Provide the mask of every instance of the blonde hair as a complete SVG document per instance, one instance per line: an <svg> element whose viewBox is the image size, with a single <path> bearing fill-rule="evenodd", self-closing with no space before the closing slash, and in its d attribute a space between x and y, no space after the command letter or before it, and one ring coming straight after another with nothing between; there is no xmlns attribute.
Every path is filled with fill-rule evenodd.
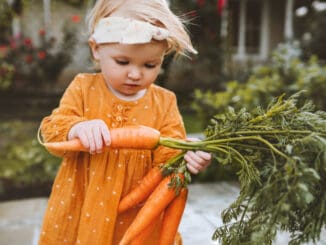
<svg viewBox="0 0 326 245"><path fill-rule="evenodd" d="M93 32L96 25L100 19L113 15L132 18L149 22L151 24L166 28L169 32L170 36L167 40L168 44L168 51L174 51L178 54L186 55L188 53L197 53L193 46L188 33L185 27L185 20L175 15L170 9L166 1L167 0L97 0L97 1L87 17L88 28L90 36Z"/></svg>

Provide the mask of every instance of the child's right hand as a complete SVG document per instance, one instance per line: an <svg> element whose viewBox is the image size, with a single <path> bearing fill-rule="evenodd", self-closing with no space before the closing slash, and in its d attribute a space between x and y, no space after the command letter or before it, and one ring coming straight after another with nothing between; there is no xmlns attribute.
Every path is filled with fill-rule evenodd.
<svg viewBox="0 0 326 245"><path fill-rule="evenodd" d="M91 154L97 153L101 153L104 146L109 146L111 143L111 138L109 129L104 121L99 119L91 120L80 122L72 126L68 134L68 140L76 138L79 138L84 147L88 148Z"/></svg>

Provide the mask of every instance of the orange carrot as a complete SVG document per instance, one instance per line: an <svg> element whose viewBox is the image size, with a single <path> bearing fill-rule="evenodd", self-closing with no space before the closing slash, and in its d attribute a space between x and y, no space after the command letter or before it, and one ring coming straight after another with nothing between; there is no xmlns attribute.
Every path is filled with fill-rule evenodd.
<svg viewBox="0 0 326 245"><path fill-rule="evenodd" d="M110 148L122 148L145 149L154 149L158 145L160 138L160 132L157 130L146 126L137 126L128 126L121 128L110 129L111 137L111 143Z"/></svg>
<svg viewBox="0 0 326 245"><path fill-rule="evenodd" d="M126 245L130 243L139 233L154 221L159 214L163 212L163 211L176 196L176 190L168 185L173 177L173 175L169 175L163 179L153 192L149 197L142 208L140 209L135 218L127 230L119 244L120 245Z"/></svg>
<svg viewBox="0 0 326 245"><path fill-rule="evenodd" d="M170 245L174 244L175 239L180 222L184 211L187 199L188 193L188 189L186 188L182 188L179 194L169 205L165 211L163 219L160 237L159 245Z"/></svg>
<svg viewBox="0 0 326 245"><path fill-rule="evenodd" d="M144 176L139 185L135 188L129 193L121 199L120 204L119 202L118 212L121 213L138 204L145 200L152 192L157 186L163 178L163 175L160 167L157 166L153 168Z"/></svg>
<svg viewBox="0 0 326 245"><path fill-rule="evenodd" d="M151 224L149 225L144 229L132 240L131 245L144 245L144 243L149 236L151 234L155 227L155 225ZM153 220L155 221L160 217L157 217Z"/></svg>
<svg viewBox="0 0 326 245"><path fill-rule="evenodd" d="M160 133L158 130L145 126L126 126L126 127L110 129L111 139L111 143L110 148L118 148L141 149L153 149L158 145L160 137ZM83 146L79 139L68 140L70 141L56 142L47 142L45 143L39 142L43 145L51 152L79 151L88 152L90 150Z"/></svg>
<svg viewBox="0 0 326 245"><path fill-rule="evenodd" d="M183 241L180 233L178 231L175 237L174 244L177 245L182 245L183 243Z"/></svg>
<svg viewBox="0 0 326 245"><path fill-rule="evenodd" d="M58 152L60 155L60 152L73 151L84 151L88 152L89 150L83 146L80 140L76 138L68 141L56 142L48 142L42 143L47 149L48 150L52 152Z"/></svg>

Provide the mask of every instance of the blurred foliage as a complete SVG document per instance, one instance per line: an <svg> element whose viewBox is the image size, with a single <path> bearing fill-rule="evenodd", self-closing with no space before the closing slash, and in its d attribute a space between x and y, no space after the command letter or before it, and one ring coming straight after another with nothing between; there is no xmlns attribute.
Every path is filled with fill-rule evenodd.
<svg viewBox="0 0 326 245"><path fill-rule="evenodd" d="M306 58L312 55L317 55L320 60L326 61L326 32L321 31L326 24L326 10L318 11L310 5L307 5L308 11L305 16L296 16L294 22L294 26L295 36L300 40L301 46L303 50L303 56Z"/></svg>
<svg viewBox="0 0 326 245"><path fill-rule="evenodd" d="M8 1L2 0L0 2L0 43L2 43L5 41L5 37L9 36L11 31L11 23L13 16L13 12L8 3Z"/></svg>
<svg viewBox="0 0 326 245"><path fill-rule="evenodd" d="M191 111L182 111L181 109L181 112L186 130L187 133L190 134L202 132L205 128L198 116L195 112Z"/></svg>
<svg viewBox="0 0 326 245"><path fill-rule="evenodd" d="M11 64L6 63L8 62L1 62L0 65L0 90L7 90L12 84L14 73L14 66ZM1 56L0 59L1 61ZM1 50L0 51L1 54ZM1 49L1 46L0 48Z"/></svg>
<svg viewBox="0 0 326 245"><path fill-rule="evenodd" d="M199 87L205 89L218 89L221 84L218 82L222 80L221 73L223 52L222 51L222 42L220 34L220 29L221 17L216 5L218 1L191 1L171 0L170 3L171 9L179 16L184 19L192 41L199 54L197 55L190 55L190 57L178 57L175 59L169 59L168 63L164 63L167 72L162 83L163 86L172 90L177 94L180 99L180 104L184 105L188 105L194 89Z"/></svg>
<svg viewBox="0 0 326 245"><path fill-rule="evenodd" d="M56 174L59 165L60 159L52 156L37 142L36 135L37 128L35 123L31 123L18 121L0 123L0 200L23 197L28 197L36 195L46 195L50 192L50 187Z"/></svg>
<svg viewBox="0 0 326 245"><path fill-rule="evenodd" d="M229 106L239 109L244 107L250 110L258 106L266 107L271 99L285 93L289 95L302 90L306 91L305 95L302 99L311 99L318 109L325 110L326 104L324 97L326 93L326 66L321 64L316 56L311 56L308 61L303 61L300 57L302 53L298 45L294 43L293 45L287 44L280 44L278 48L273 52L271 64L258 66L253 70L248 80L242 83L236 80L226 82L226 89L219 91L207 90L205 91L197 89L195 92L195 99L192 106L204 121L204 125L214 114L226 112Z"/></svg>
<svg viewBox="0 0 326 245"><path fill-rule="evenodd" d="M36 89L54 85L63 69L71 62L74 51L74 48L77 41L76 22L78 21L75 16L63 26L63 38L60 44L56 46L56 39L52 37L47 37L45 30L41 29L39 31L39 39L37 43L33 43L32 39L22 34L18 36L8 36L6 42L1 44L0 52L0 66L1 70L0 75L0 88L5 89ZM11 83L8 78L12 75ZM7 68L9 65L10 69Z"/></svg>
<svg viewBox="0 0 326 245"><path fill-rule="evenodd" d="M218 91L208 90L205 91L197 89L195 92L195 98L192 104L192 108L197 112L197 119L202 120L201 125L207 125L212 117L217 114L226 113L231 106L237 110L244 108L250 111L257 107L267 107L270 101L274 98L284 93L290 95L305 89L305 93L301 97L301 104L307 100L311 100L318 110L326 110L326 102L325 98L326 90L326 66L321 64L316 56L311 56L307 62L300 59L302 52L297 44L280 44L278 48L273 52L271 64L262 66L258 66L253 70L247 81L241 82L235 80L226 82L226 89ZM193 179L200 181L209 181L224 180L236 178L235 174L238 170L237 166L225 166L221 164L211 164L208 169L197 176Z"/></svg>

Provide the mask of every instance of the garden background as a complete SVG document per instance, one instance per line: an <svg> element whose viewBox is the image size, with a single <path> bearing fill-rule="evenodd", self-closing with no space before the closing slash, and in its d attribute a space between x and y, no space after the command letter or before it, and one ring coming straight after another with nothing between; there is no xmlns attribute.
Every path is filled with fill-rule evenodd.
<svg viewBox="0 0 326 245"><path fill-rule="evenodd" d="M245 106L249 111L257 106L266 107L271 99L284 93L288 96L298 91L305 90L303 100L312 100L318 109L325 110L326 104L324 97L326 93L326 36L322 29L326 23L326 12L324 2L320 1L289 0L278 6L283 14L290 3L292 18L293 32L282 35L274 45L269 44L267 56L260 59L250 55L265 38L259 34L263 30L254 27L264 20L258 15L260 7L266 6L264 2L273 2L266 0L247 0L248 23L245 42L248 55L241 59L236 59L237 46L242 38L237 15L242 7L240 1L202 0L170 0L171 8L191 22L188 26L199 55L195 57L174 59L169 56L165 62L157 83L162 86L175 91L188 133L203 133L205 126L214 115L225 112L231 105L237 110ZM20 199L30 197L48 196L61 159L50 155L37 143L36 135L40 120L56 107L65 88L75 74L82 72L94 72L87 45L87 31L83 20L93 1L87 0L52 1L0 0L0 200ZM213 163L207 170L194 178L193 182L205 182L235 180L237 166L217 164ZM280 29L282 34L286 29L282 22ZM270 35L279 35L273 29Z"/></svg>

